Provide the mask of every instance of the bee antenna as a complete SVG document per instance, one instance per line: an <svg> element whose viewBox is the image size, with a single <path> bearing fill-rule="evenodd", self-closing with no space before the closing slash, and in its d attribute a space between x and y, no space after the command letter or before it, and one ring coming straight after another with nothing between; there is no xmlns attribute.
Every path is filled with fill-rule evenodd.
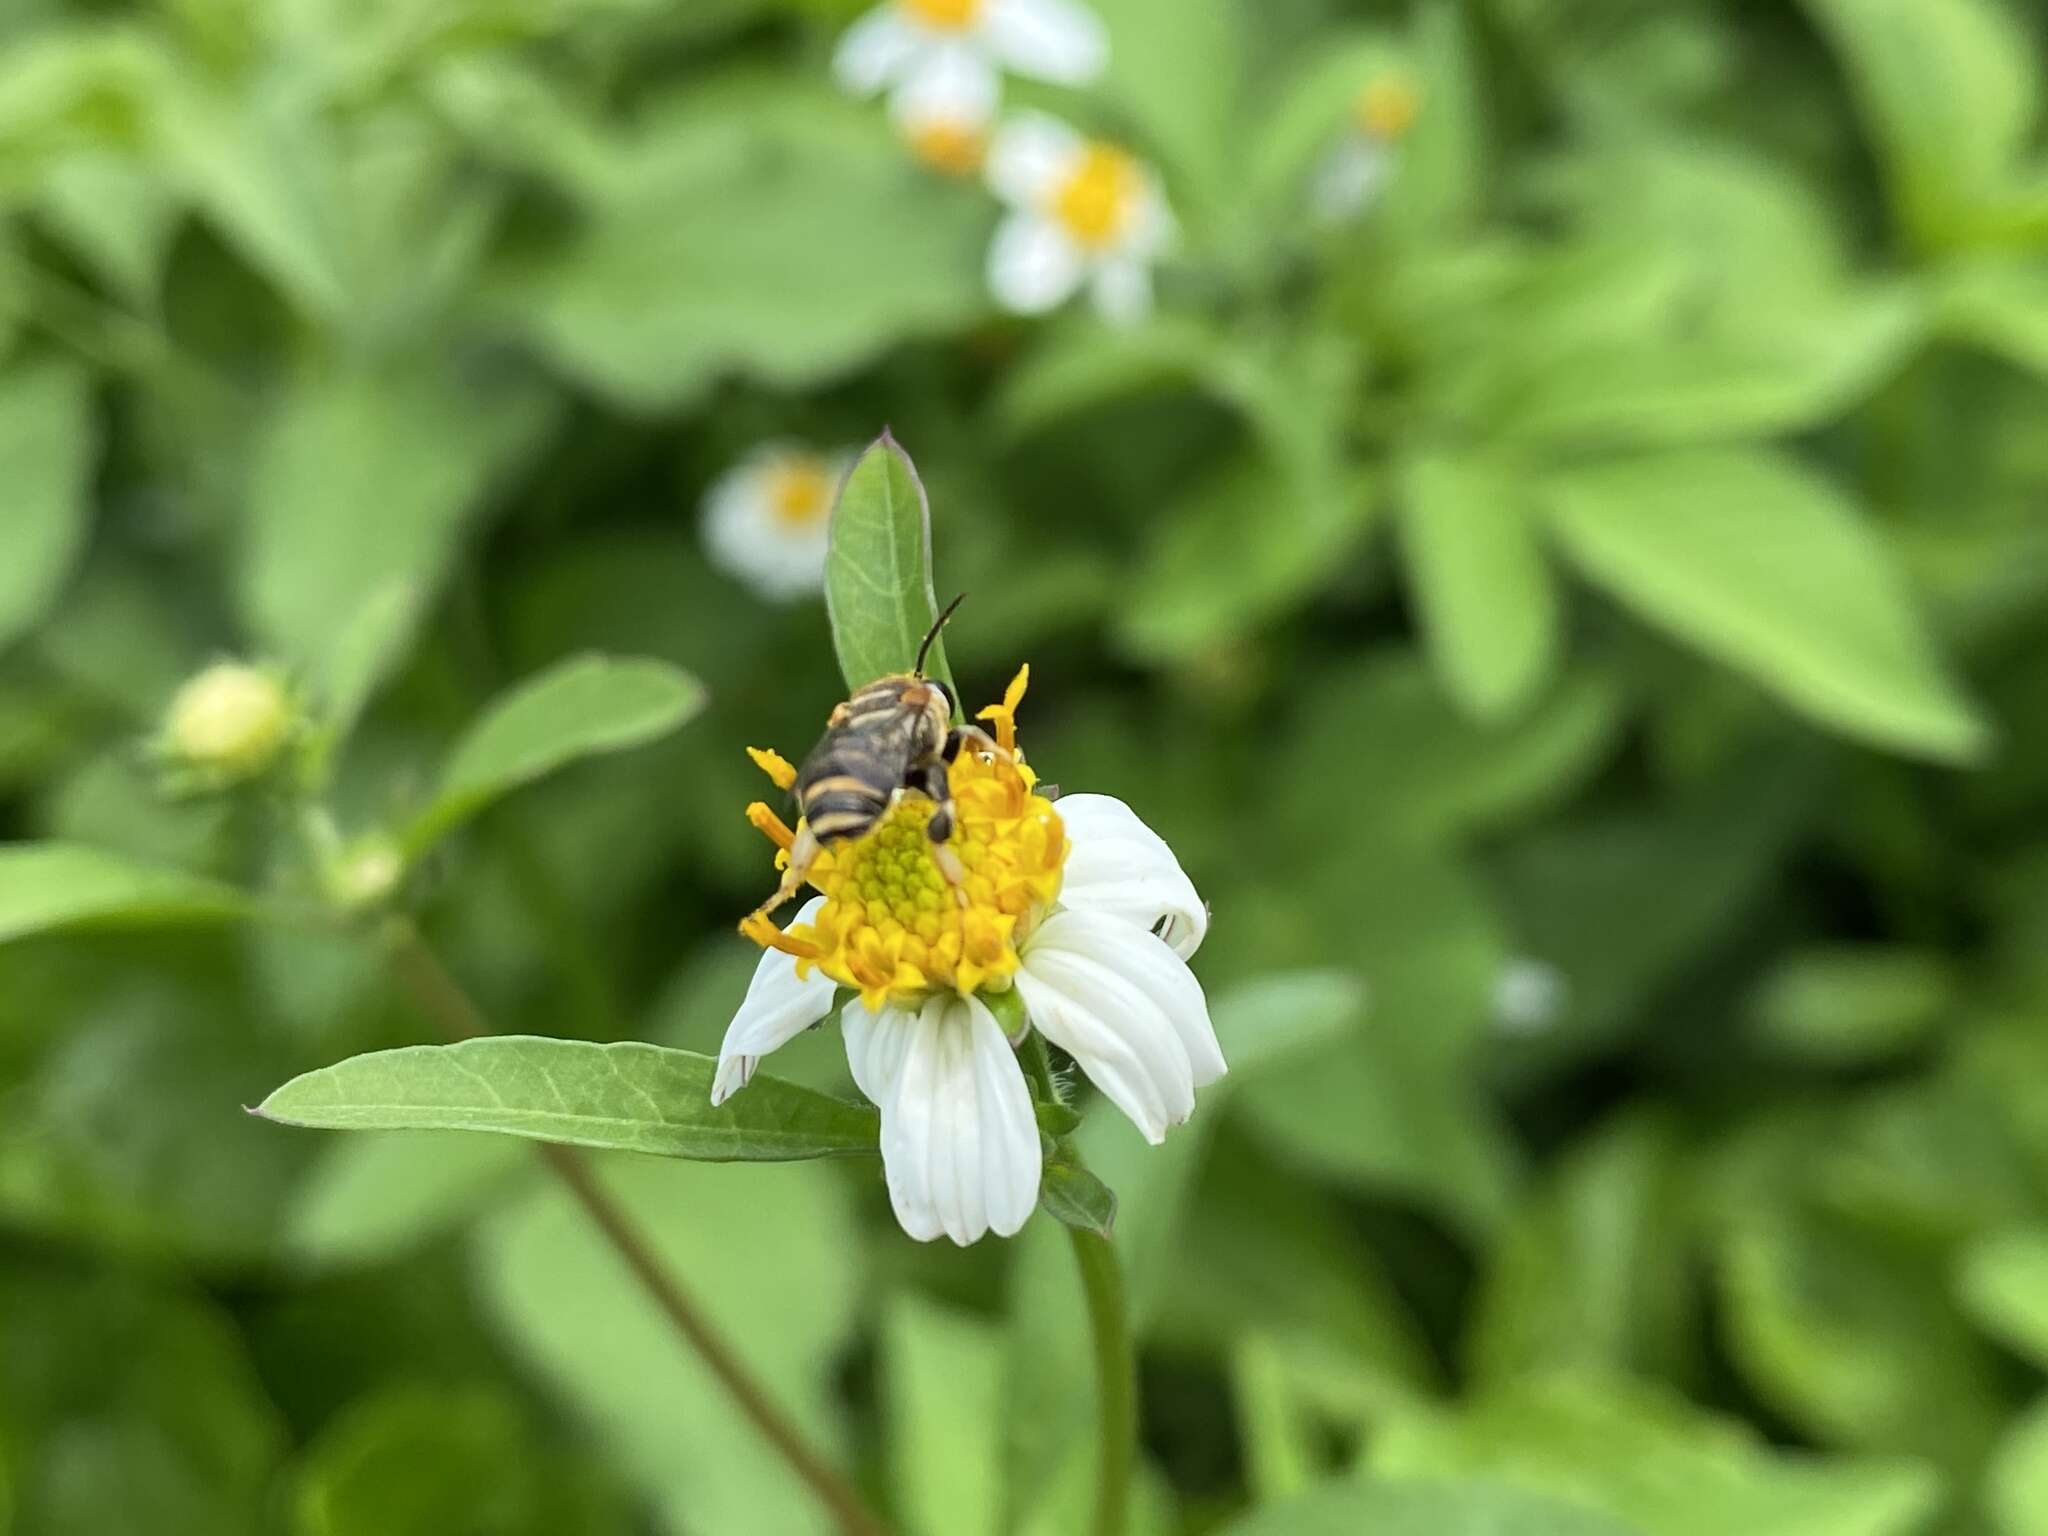
<svg viewBox="0 0 2048 1536"><path fill-rule="evenodd" d="M923 638L917 653L913 671L913 675L922 676L929 651L943 628L957 609L964 601L967 594L962 592L939 615Z"/></svg>

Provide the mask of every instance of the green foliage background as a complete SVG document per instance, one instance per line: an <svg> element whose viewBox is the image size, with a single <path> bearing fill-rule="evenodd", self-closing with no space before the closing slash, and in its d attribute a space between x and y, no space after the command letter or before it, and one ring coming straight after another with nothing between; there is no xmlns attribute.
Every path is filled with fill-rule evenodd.
<svg viewBox="0 0 2048 1536"><path fill-rule="evenodd" d="M140 748L179 681L221 652L266 657L335 707L336 833L420 849L403 894L505 1030L715 1048L754 958L730 925L771 887L743 744L803 751L840 689L821 604L768 608L704 563L694 509L709 479L765 437L855 444L891 423L931 487L940 591L972 593L948 638L967 699L990 699L1027 658L1026 745L1048 778L1126 797L1177 849L1216 912L1199 970L1238 1068L1162 1150L1092 1113L1080 1139L1114 1188L1144 1347L1144 1531L1573 1536L2041 1536L2048 1531L2048 191L2040 6L1999 0L1101 0L1114 62L1090 93L1041 100L1130 139L1160 163L1184 236L1147 326L1000 318L980 279L992 204L912 166L876 109L835 95L826 62L851 0L14 0L0 24L0 836L67 847L1 850L0 1102L0 1529L16 1536L582 1536L813 1532L820 1520L514 1142L466 1136L316 1137L240 1115L295 1071L425 1037L358 935L241 922L240 887L306 895L309 872L260 802L166 801ZM1088 1500L1090 1393L1076 1286L1051 1223L962 1252L901 1237L870 1159L736 1168L617 1158L605 1173L789 1408L914 1536L1074 1532ZM709 690L693 724L487 805L548 755L430 810L437 763L494 695L589 649L673 663ZM1314 226L1300 188L1364 76L1409 68L1424 104L1386 196L1354 227ZM845 1068L828 1030L778 1055L777 1071L840 1092Z"/></svg>

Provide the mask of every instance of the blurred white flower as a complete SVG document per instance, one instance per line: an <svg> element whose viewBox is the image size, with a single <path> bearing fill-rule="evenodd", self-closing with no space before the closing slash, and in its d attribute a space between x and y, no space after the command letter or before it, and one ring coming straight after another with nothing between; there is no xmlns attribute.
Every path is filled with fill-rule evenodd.
<svg viewBox="0 0 2048 1536"><path fill-rule="evenodd" d="M839 986L859 992L839 1012L851 1072L860 1090L881 1109L881 1151L893 1208L905 1232L923 1242L944 1235L963 1247L989 1232L1014 1235L1037 1203L1043 1153L1027 1077L986 998L1014 990L1026 1023L1064 1051L1152 1144L1193 1113L1196 1091L1226 1073L1201 986L1187 963L1206 933L1208 911L1167 845L1122 802L1102 794L1044 798L1015 744L1014 711L1026 679L1021 672L1002 703L980 716L995 723L994 749L961 751L951 770L957 822L948 845L968 870L956 901L925 831L935 806L921 796L904 796L874 830L821 856L811 879L821 890L783 931L757 916L744 929L767 949L722 1045L711 1097L718 1104L745 1086L759 1059L828 1015ZM760 804L749 815L786 851L793 834ZM795 779L786 762L758 753L779 786Z"/></svg>
<svg viewBox="0 0 2048 1536"><path fill-rule="evenodd" d="M774 601L794 601L822 590L829 518L839 483L850 463L850 454L827 455L779 441L760 446L711 485L702 506L702 533L711 562Z"/></svg>
<svg viewBox="0 0 2048 1536"><path fill-rule="evenodd" d="M1493 998L1494 1022L1501 1033L1518 1036L1541 1034L1551 1028L1562 1014L1568 1001L1569 989L1564 974L1548 962L1525 956L1512 959L1503 967L1496 980Z"/></svg>
<svg viewBox="0 0 2048 1536"><path fill-rule="evenodd" d="M834 70L845 87L864 96L889 87L900 93L913 90L937 73L980 77L992 107L1001 70L1066 86L1084 84L1099 74L1108 57L1107 37L1098 18L1075 0L886 0L846 31L835 53Z"/></svg>
<svg viewBox="0 0 2048 1536"><path fill-rule="evenodd" d="M995 75L966 54L953 49L892 94L889 111L899 133L917 159L935 171L964 178L978 174L984 164L1000 91Z"/></svg>
<svg viewBox="0 0 2048 1536"><path fill-rule="evenodd" d="M1340 222L1358 216L1374 201L1393 171L1401 144L1420 110L1420 92L1407 72L1391 69L1373 76L1357 94L1345 133L1318 165L1308 192L1314 212L1325 221Z"/></svg>
<svg viewBox="0 0 2048 1536"><path fill-rule="evenodd" d="M1020 113L999 128L989 149L986 175L991 188L1014 210L997 229L988 257L988 282L997 301L1015 312L1037 315L1057 307L1085 284L1099 313L1113 322L1128 323L1144 318L1152 308L1152 266L1173 236L1173 223L1155 172L1124 150L1109 143L1089 140L1045 113Z"/></svg>

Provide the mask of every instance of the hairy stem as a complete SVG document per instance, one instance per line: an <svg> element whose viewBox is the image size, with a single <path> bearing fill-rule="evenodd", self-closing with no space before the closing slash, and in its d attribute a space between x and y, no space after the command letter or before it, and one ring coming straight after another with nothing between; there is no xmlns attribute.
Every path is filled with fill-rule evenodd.
<svg viewBox="0 0 2048 1536"><path fill-rule="evenodd" d="M886 1536L885 1529L856 1489L811 1448L795 1424L779 1409L594 1174L587 1159L572 1147L540 1142L535 1149L688 1347L704 1362L759 1433L831 1513L843 1536ZM459 1041L493 1033L481 1011L411 921L399 918L390 926L390 951L395 974L415 1003L447 1035Z"/></svg>

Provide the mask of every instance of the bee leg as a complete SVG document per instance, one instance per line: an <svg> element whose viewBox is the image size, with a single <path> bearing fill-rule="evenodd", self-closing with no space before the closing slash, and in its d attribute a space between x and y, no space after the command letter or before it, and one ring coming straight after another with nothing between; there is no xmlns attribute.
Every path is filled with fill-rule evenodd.
<svg viewBox="0 0 2048 1536"><path fill-rule="evenodd" d="M783 905L803 888L810 869L821 850L821 845L808 826L800 824L789 853L789 863L774 894L751 914L750 919L767 916Z"/></svg>
<svg viewBox="0 0 2048 1536"><path fill-rule="evenodd" d="M965 889L966 869L958 853L948 842L956 824L956 809L953 801L945 762L934 760L920 772L916 787L935 802L937 808L927 824L927 835L932 847L934 862L952 890L957 905L965 908L969 903Z"/></svg>
<svg viewBox="0 0 2048 1536"><path fill-rule="evenodd" d="M1001 753L1002 749L995 740L979 727L971 724L953 728L949 733L942 751L943 762L950 763L955 760L961 750L970 743L979 751Z"/></svg>

